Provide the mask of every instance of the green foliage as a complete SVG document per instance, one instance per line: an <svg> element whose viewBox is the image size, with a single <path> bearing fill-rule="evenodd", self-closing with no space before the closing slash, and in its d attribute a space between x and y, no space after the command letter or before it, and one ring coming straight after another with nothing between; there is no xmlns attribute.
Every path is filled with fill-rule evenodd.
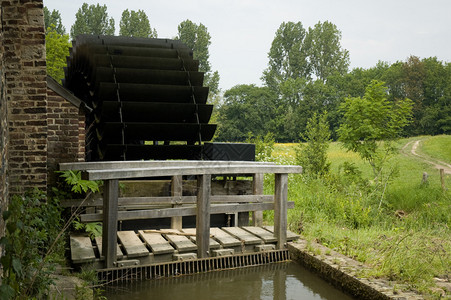
<svg viewBox="0 0 451 300"><path fill-rule="evenodd" d="M255 144L255 160L258 161L269 161L271 160L271 156L274 149L275 140L274 139L274 134L270 132L263 136L264 137L260 136L253 137L251 133L250 132L246 141L248 143Z"/></svg>
<svg viewBox="0 0 451 300"><path fill-rule="evenodd" d="M78 10L75 16L76 18L75 23L72 25L70 34L73 39L78 35L83 34L106 35L114 35L115 29L115 24L114 19L109 17L107 11L107 5L100 6L99 4L95 5L88 5L87 3L83 3L82 7L78 9Z"/></svg>
<svg viewBox="0 0 451 300"><path fill-rule="evenodd" d="M33 297L42 298L47 294L51 281L50 274L53 269L49 259L48 252L52 242L54 241L59 232L61 225L59 202L55 199L47 199L46 195L42 192L37 190L33 190L26 193L22 196L13 196L9 204L8 210L3 212L3 218L6 222L6 235L0 239L0 243L5 251L5 253L1 258L1 262L3 270L0 299L27 299Z"/></svg>
<svg viewBox="0 0 451 300"><path fill-rule="evenodd" d="M316 78L324 82L332 75L336 73L343 75L347 73L349 65L349 53L346 49L342 49L340 44L341 34L336 25L335 25L330 22L326 21L322 23L318 22L313 28L309 28L307 39L310 45L309 52L309 58L311 69Z"/></svg>
<svg viewBox="0 0 451 300"><path fill-rule="evenodd" d="M441 191L439 174L436 170L425 165L417 158L397 153L393 158L399 165L399 176L388 182L381 206L381 193L374 190L379 188L372 180L372 171L370 165L366 163L354 152L347 152L336 143L332 143L328 151L328 157L331 162L331 174L317 178L307 178L297 174L289 175L288 201L295 201L295 208L288 210L288 223L290 230L301 232L304 238L318 242L370 266L371 270L361 276L374 276L397 280L407 284L412 288L426 293L426 299L434 286L434 277L446 278L450 275L451 257L451 220L450 191ZM433 149L434 156L445 157L448 153L448 136L422 137L424 141L431 140L432 144L441 145ZM278 156L293 155L295 145L276 144L272 160L280 160ZM274 191L274 178L265 176L264 190L267 195ZM429 186L421 185L421 176L424 171L429 172ZM269 223L273 221L271 213L264 212L265 222ZM404 145L419 138L397 141L398 146ZM445 176L445 186L451 185L451 177Z"/></svg>
<svg viewBox="0 0 451 300"><path fill-rule="evenodd" d="M247 137L249 132L254 136L263 136L272 131L279 126L277 116L277 106L274 100L275 95L267 88L256 87L255 85L239 85L227 91L224 95L224 104L219 110L218 120L220 124L217 135L216 140L221 141L244 141Z"/></svg>
<svg viewBox="0 0 451 300"><path fill-rule="evenodd" d="M58 31L53 24L47 28L47 33L45 38L46 42L46 58L47 74L56 80L62 80L65 76L64 72L64 68L67 65L66 58L69 54L69 49L72 45L69 41L69 35L64 34L62 35L58 33Z"/></svg>
<svg viewBox="0 0 451 300"><path fill-rule="evenodd" d="M342 124L338 130L339 139L348 151L353 151L359 154L363 160L367 161L373 169L374 176L377 177L388 155L393 154L395 150L391 143L394 140L399 137L402 130L408 123L411 115L412 103L409 99L400 100L395 103L388 101L385 87L383 82L373 80L366 90L364 97L346 98L340 107L344 115ZM381 148L380 144L384 139L384 143Z"/></svg>
<svg viewBox="0 0 451 300"><path fill-rule="evenodd" d="M52 12L49 11L47 7L44 6L44 21L46 33L48 32L49 28L53 26L53 30L60 35L64 35L66 34L66 30L64 26L62 25L62 21L60 12L57 10L52 10Z"/></svg>
<svg viewBox="0 0 451 300"><path fill-rule="evenodd" d="M94 192L98 192L99 190L99 185L102 183L99 181L95 181L85 180L81 178L81 172L79 171L68 170L64 171L62 171L58 172L61 173L60 177L64 178L65 182L71 187L72 192L79 193L79 194L89 192L87 191Z"/></svg>
<svg viewBox="0 0 451 300"><path fill-rule="evenodd" d="M193 50L193 58L199 61L199 71L205 72L204 85L209 87L210 95L215 95L219 93L219 81L220 77L217 71L212 71L209 59L210 58L209 49L211 42L211 37L206 26L201 23L198 25L187 19L178 25L178 34L177 38L187 45L191 49Z"/></svg>
<svg viewBox="0 0 451 300"><path fill-rule="evenodd" d="M307 141L307 145L299 144L296 153L296 163L302 166L305 173L314 176L322 176L330 172L330 163L327 159L327 150L329 145L330 137L329 126L327 122L327 113L323 112L320 116L315 113L307 123L306 133L300 136Z"/></svg>
<svg viewBox="0 0 451 300"><path fill-rule="evenodd" d="M75 230L82 231L88 233L92 240L94 238L102 235L102 223L98 222L88 223L82 223L77 220L73 220L73 225Z"/></svg>
<svg viewBox="0 0 451 300"><path fill-rule="evenodd" d="M264 72L262 78L268 87L274 91L278 92L280 84L289 79L303 78L310 79L311 69L308 59L308 54L310 46L307 42L307 33L301 22L283 22L277 30L268 55L269 58L268 67Z"/></svg>
<svg viewBox="0 0 451 300"><path fill-rule="evenodd" d="M127 9L123 11L122 16L120 22L120 26L119 35L123 36L134 37L153 38L157 38L157 34L156 30L151 28L148 18L146 14L143 10L136 11Z"/></svg>

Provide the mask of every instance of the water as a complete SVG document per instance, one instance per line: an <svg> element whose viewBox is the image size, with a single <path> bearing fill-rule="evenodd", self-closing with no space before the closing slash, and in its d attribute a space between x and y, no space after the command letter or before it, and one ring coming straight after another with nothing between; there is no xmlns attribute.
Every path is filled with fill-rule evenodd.
<svg viewBox="0 0 451 300"><path fill-rule="evenodd" d="M335 288L311 272L294 262L272 264L263 266L243 268L232 270L218 271L194 275L188 275L175 278L165 278L131 283L108 287L105 294L109 300L119 300L124 299L128 300L139 299L177 300L230 299L240 300L245 299L253 300L257 299L268 300L276 299L281 300L302 299L309 300L313 299L318 300L322 299L326 300L337 299L349 300L353 299Z"/></svg>

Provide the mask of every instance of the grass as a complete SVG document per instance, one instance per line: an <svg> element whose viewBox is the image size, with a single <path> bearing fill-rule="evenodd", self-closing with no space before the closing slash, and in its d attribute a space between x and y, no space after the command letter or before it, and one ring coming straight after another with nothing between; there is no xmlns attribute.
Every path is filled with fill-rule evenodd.
<svg viewBox="0 0 451 300"><path fill-rule="evenodd" d="M439 135L441 136L436 136L427 138L422 141L421 151L428 156L438 159L447 163L451 165L451 136L443 135Z"/></svg>
<svg viewBox="0 0 451 300"><path fill-rule="evenodd" d="M288 220L290 229L301 233L308 240L315 240L331 248L372 266L372 271L364 276L385 277L406 283L411 287L433 298L434 277L451 278L451 194L449 190L442 191L438 171L414 157L400 153L392 158L387 165L387 169L394 168L398 170L396 177L391 178L385 189L371 181L372 177L372 169L355 154L342 149L338 143L331 143L328 154L331 165L331 174L326 178L314 179L304 175L289 175L289 201L295 201L295 208L289 211ZM424 140L418 150L449 163L447 151L451 148L451 136L438 136L436 137L420 137ZM294 163L294 144L275 144L272 160L284 163ZM353 163L362 174L344 175L339 168L345 161ZM265 177L265 192L273 192L273 177ZM402 139L398 144L400 148L406 144L421 138ZM422 184L422 172L430 174L428 184ZM271 212L265 212L265 220L271 223L272 217ZM451 178L448 174L445 179L445 185L451 188Z"/></svg>

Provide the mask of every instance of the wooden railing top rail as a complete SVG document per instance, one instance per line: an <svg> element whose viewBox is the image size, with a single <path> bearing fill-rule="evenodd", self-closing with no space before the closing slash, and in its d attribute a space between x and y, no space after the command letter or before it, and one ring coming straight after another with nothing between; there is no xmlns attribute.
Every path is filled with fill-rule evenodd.
<svg viewBox="0 0 451 300"><path fill-rule="evenodd" d="M82 179L93 180L126 179L131 178L157 177L172 176L195 175L216 175L239 174L261 174L268 173L279 174L302 173L302 167L298 166L279 165L269 164L217 164L213 163L209 165L207 164L202 163L195 165L195 164L188 166L169 164L169 166L156 166L114 169L100 170L87 170L82 172Z"/></svg>
<svg viewBox="0 0 451 300"><path fill-rule="evenodd" d="M138 161L113 161L91 162L83 162L61 163L59 164L60 170L78 170L80 171L97 170L126 169L133 168L164 167L175 166L185 167L194 166L227 165L231 166L234 165L275 165L275 163L267 162L243 161L200 161L192 160L188 161L184 160L164 160L144 161L140 160Z"/></svg>

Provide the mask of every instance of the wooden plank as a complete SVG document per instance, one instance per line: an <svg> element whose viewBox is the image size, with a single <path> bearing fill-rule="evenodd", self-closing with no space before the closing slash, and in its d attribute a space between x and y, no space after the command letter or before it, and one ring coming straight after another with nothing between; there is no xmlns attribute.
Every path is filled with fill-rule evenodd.
<svg viewBox="0 0 451 300"><path fill-rule="evenodd" d="M262 244L263 240L243 229L238 227L222 227L221 229L226 232L243 242L247 245L258 244Z"/></svg>
<svg viewBox="0 0 451 300"><path fill-rule="evenodd" d="M118 179L135 178L156 177L182 175L203 175L242 174L269 173L283 174L294 173L302 173L302 167L298 166L262 164L263 165L243 164L218 164L204 165L200 164L197 166L193 166L183 167L175 166L155 168L137 168L102 170L90 170L82 172L82 178L90 180L101 180Z"/></svg>
<svg viewBox="0 0 451 300"><path fill-rule="evenodd" d="M92 170L107 170L111 169L132 168L137 168L150 167L155 168L169 166L176 166L180 167L187 166L191 166L220 165L231 165L236 164L241 165L245 164L254 165L259 165L276 164L274 163L263 162L245 161L208 161L200 160L202 161L190 160L165 160L145 161L140 160L136 161L117 161L95 162L82 162L60 163L59 166L60 170L77 170L81 171Z"/></svg>
<svg viewBox="0 0 451 300"><path fill-rule="evenodd" d="M196 251L198 248L188 237L184 236L167 234L163 234L168 241L181 253L182 252ZM164 230L166 231L179 232L181 231L175 230Z"/></svg>
<svg viewBox="0 0 451 300"><path fill-rule="evenodd" d="M288 174L275 174L275 189L274 212L274 234L277 239L277 249L283 249L286 247L287 235L287 212L288 204L287 206L288 190Z"/></svg>
<svg viewBox="0 0 451 300"><path fill-rule="evenodd" d="M209 244L210 234L210 213L211 180L211 175L200 175L197 177L198 183L197 204L196 209L196 234L197 254L198 258L204 258L208 257Z"/></svg>
<svg viewBox="0 0 451 300"><path fill-rule="evenodd" d="M161 197L122 197L118 198L118 206L143 205L152 205L165 204L169 205L194 204L198 201L196 196L163 196ZM274 195L216 195L211 197L211 203L248 203L250 202L255 203L274 202ZM94 206L99 206L103 205L102 198L94 199L88 201L84 201L80 199L63 200L60 204L64 207L77 207L81 205L85 207Z"/></svg>
<svg viewBox="0 0 451 300"><path fill-rule="evenodd" d="M101 257L103 256L102 241L102 237L100 236L96 237L95 236L95 241ZM119 260L123 258L123 254L121 249L120 248L119 244L117 244L117 259L119 259Z"/></svg>
<svg viewBox="0 0 451 300"><path fill-rule="evenodd" d="M211 227L210 232L214 237L214 239L218 241L224 248L231 247L239 246L241 245L241 241L224 231L219 228L212 228Z"/></svg>
<svg viewBox="0 0 451 300"><path fill-rule="evenodd" d="M193 236L188 237L194 242L196 243L196 235L195 237L196 232L196 228L186 228L182 230L182 232L190 234L191 234L195 235ZM216 249L220 248L220 244L212 238L210 236L209 247L211 249Z"/></svg>
<svg viewBox="0 0 451 300"><path fill-rule="evenodd" d="M120 241L124 248L128 258L141 257L150 255L149 254L149 252L146 247L134 231L118 231L117 235Z"/></svg>
<svg viewBox="0 0 451 300"><path fill-rule="evenodd" d="M116 257L117 253L117 231L118 213L117 209L118 199L118 180L106 180L104 183L103 213L103 221L102 240L103 238L102 252L105 257L105 268L112 268L117 259Z"/></svg>
<svg viewBox="0 0 451 300"><path fill-rule="evenodd" d="M95 255L91 240L87 235L75 234L71 234L70 239L71 259L73 263L81 263L92 262L96 259Z"/></svg>
<svg viewBox="0 0 451 300"><path fill-rule="evenodd" d="M262 162L242 161L199 161L191 160L187 161L183 160L165 161L158 160L152 161L144 161L141 160L137 161L117 161L95 162L83 162L61 163L59 165L60 170L80 170L78 171L97 170L122 169L123 168L139 168L148 167L155 168L169 166L176 166L180 167L185 166L190 166L219 165L230 165L237 164L241 165L246 164L252 165L273 164L275 163Z"/></svg>
<svg viewBox="0 0 451 300"><path fill-rule="evenodd" d="M180 201L182 197L182 190L183 192L182 183L182 176L174 176L172 177L171 188L171 196L175 197L176 202L178 200ZM171 228L181 230L182 228L182 216L176 216L171 218ZM174 203L172 207L177 207L181 206L180 204L176 203Z"/></svg>
<svg viewBox="0 0 451 300"><path fill-rule="evenodd" d="M196 207L184 207L182 208L174 208L156 209L146 210L124 211L118 211L118 221L129 220L147 219L154 218L163 218L177 216L189 216L196 215ZM230 213L250 211L261 210L270 210L274 209L274 203L251 203L249 204L223 204L211 205L210 214ZM103 214L99 213L94 214L84 214L80 216L81 222L91 222L102 221ZM288 202L288 208L294 208L294 202Z"/></svg>
<svg viewBox="0 0 451 300"><path fill-rule="evenodd" d="M144 231L140 230L138 232L141 237L150 248L155 255L162 254L173 253L174 249L166 239L162 237L162 235L158 233L145 233Z"/></svg>
<svg viewBox="0 0 451 300"><path fill-rule="evenodd" d="M245 226L241 228L255 235L261 239L266 243L273 243L277 241L277 240L273 233L271 233L268 231L260 227L246 226Z"/></svg>
<svg viewBox="0 0 451 300"><path fill-rule="evenodd" d="M288 241L292 241L298 239L299 239L299 235L296 234L288 230L287 231L287 239ZM274 233L274 226L261 226L265 229L272 233Z"/></svg>
<svg viewBox="0 0 451 300"><path fill-rule="evenodd" d="M253 194L256 195L262 195L263 193L263 186L264 178L263 174L254 174L253 183ZM252 220L253 226L262 226L263 224L263 211L253 211L252 214ZM272 203L274 200L274 198L272 198Z"/></svg>

